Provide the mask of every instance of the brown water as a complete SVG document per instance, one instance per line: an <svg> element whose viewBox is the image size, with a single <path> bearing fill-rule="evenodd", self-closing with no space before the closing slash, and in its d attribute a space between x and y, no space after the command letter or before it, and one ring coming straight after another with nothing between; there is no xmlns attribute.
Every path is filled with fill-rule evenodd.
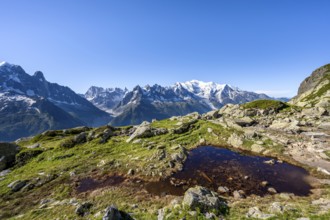
<svg viewBox="0 0 330 220"><path fill-rule="evenodd" d="M105 187L110 186L116 186L124 182L125 178L122 176L116 175L112 175L114 176L109 176L106 178L102 180L97 180L90 178L81 179L79 185L76 190L80 193L88 191L91 191L96 189Z"/></svg>
<svg viewBox="0 0 330 220"><path fill-rule="evenodd" d="M168 194L175 195L183 195L185 190L190 187L197 185L205 186L216 191L219 186L229 187L230 192L226 193L231 195L234 190L243 190L248 195L253 194L262 196L269 193L267 188L271 187L275 188L278 193L282 192L293 193L299 196L305 196L309 194L311 189L310 185L306 180L309 175L307 171L303 168L286 163L279 163L277 162L273 165L263 163L272 159L267 157L244 155L227 149L209 146L202 146L195 149L191 150L186 161L185 161L183 170L174 174L168 179L157 182L146 183L145 187L149 193L157 195L164 195ZM270 184L266 186L262 186L261 181L266 181Z"/></svg>

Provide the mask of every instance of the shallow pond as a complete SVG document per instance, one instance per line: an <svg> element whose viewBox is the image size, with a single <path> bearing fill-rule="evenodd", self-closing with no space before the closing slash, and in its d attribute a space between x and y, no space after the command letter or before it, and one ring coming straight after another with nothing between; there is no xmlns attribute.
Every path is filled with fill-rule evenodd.
<svg viewBox="0 0 330 220"><path fill-rule="evenodd" d="M259 195L271 194L268 190L271 186L278 192L294 193L295 195L304 196L309 194L311 187L307 180L309 175L305 169L287 163L274 160L275 164L268 164L267 161L270 161L272 158L258 156L246 155L232 151L227 149L209 146L202 146L195 149L191 150L184 164L183 170L174 174L168 179L157 182L146 183L145 187L150 194L163 195L169 194L174 195L182 195L187 188L197 185L205 186L216 191L220 185L229 188L228 195L237 190L243 190L246 195L254 194ZM269 182L266 185L264 181Z"/></svg>

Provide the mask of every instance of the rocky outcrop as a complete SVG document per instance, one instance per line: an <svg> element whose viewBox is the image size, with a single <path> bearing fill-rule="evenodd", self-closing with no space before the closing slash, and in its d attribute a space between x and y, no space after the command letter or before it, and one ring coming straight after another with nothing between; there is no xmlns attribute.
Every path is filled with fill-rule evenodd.
<svg viewBox="0 0 330 220"><path fill-rule="evenodd" d="M298 91L298 96L310 90L315 88L315 87L319 82L327 73L328 72L330 68L330 64L328 64L317 69L308 77L300 84Z"/></svg>
<svg viewBox="0 0 330 220"><path fill-rule="evenodd" d="M167 129L163 128L152 128L149 122L143 122L142 124L138 126L132 135L128 138L126 142L128 143L132 141L133 139L138 138L145 138L152 137L158 135L166 134L168 131Z"/></svg>
<svg viewBox="0 0 330 220"><path fill-rule="evenodd" d="M290 103L300 106L309 108L314 107L322 107L330 110L330 63L314 71L311 76L307 77L301 84L298 91L298 95L291 100Z"/></svg>
<svg viewBox="0 0 330 220"><path fill-rule="evenodd" d="M205 213L209 211L216 210L223 210L227 209L227 205L224 201L224 200L219 197L218 194L204 187L199 186L195 186L197 187L190 188L185 192L183 200L183 205L184 205L188 206L191 210L195 210L198 208L200 211Z"/></svg>
<svg viewBox="0 0 330 220"><path fill-rule="evenodd" d="M8 168L14 165L15 161L16 154L18 153L20 149L19 146L16 145L11 143L1 143L0 141L0 171Z"/></svg>

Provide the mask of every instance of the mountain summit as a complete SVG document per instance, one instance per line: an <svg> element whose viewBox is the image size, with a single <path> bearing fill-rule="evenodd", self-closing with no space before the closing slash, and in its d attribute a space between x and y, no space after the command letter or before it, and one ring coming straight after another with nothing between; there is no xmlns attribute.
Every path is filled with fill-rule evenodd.
<svg viewBox="0 0 330 220"><path fill-rule="evenodd" d="M205 113L211 110L219 108L229 103L236 104L244 103L258 99L272 99L264 94L259 94L252 92L243 91L235 87L225 84L219 84L212 82L205 82L196 80L192 80L182 83L178 82L171 86L164 87L156 84L152 86L148 85L143 87L139 86L134 87L132 91L124 90L116 88L114 89L106 89L98 87L91 87L84 96L96 106L116 116L110 123L114 125L119 125L138 124L145 120L150 121L153 119L161 119L173 116L184 115L193 112Z"/></svg>

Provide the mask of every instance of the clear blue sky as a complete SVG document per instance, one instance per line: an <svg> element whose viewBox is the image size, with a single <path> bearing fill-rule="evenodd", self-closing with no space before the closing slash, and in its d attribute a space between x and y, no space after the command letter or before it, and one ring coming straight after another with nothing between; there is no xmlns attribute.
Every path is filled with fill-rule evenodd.
<svg viewBox="0 0 330 220"><path fill-rule="evenodd" d="M300 82L316 68L330 62L330 0L171 0L28 0L1 0L0 13L0 60L20 65L31 75L37 70L43 71L48 81L68 86L77 92L83 93L92 85L107 87L126 87L131 88L135 85L155 84L169 85L175 82L193 79L231 84L245 90L256 91L267 91L270 96L293 96L296 92Z"/></svg>

